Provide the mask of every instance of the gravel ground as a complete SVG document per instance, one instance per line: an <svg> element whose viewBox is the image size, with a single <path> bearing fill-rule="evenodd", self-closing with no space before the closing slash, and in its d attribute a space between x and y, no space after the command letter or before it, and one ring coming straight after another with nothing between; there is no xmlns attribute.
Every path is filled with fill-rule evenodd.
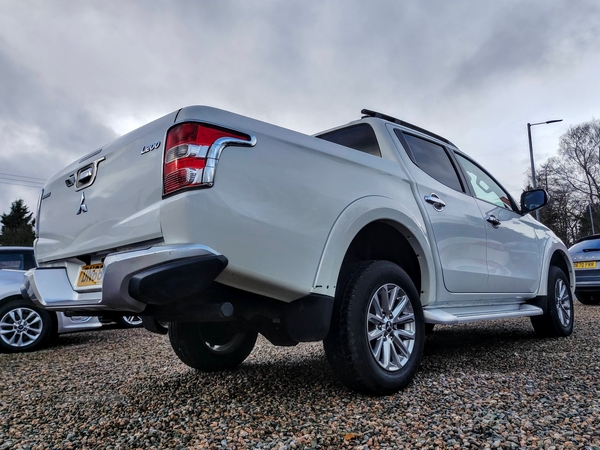
<svg viewBox="0 0 600 450"><path fill-rule="evenodd" d="M329 368L320 343L278 349L261 338L248 360L237 370L214 374L197 373L178 361L166 338L140 330L108 330L61 336L57 346L33 354L0 354L0 449L83 448L265 448L288 449L325 448L600 448L600 308L575 304L576 328L572 337L560 339L537 339L527 318L438 328L427 342L422 367L412 385L394 396L379 398L353 394L337 382Z"/></svg>

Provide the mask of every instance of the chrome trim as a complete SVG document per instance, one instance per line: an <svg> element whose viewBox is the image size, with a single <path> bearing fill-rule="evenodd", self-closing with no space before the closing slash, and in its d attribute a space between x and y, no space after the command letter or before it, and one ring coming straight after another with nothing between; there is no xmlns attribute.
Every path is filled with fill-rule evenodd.
<svg viewBox="0 0 600 450"><path fill-rule="evenodd" d="M85 203L85 197L84 192L82 192L80 200L80 203L79 208L76 214L76 215L80 215L82 213L86 213L88 212L88 208L86 204Z"/></svg>
<svg viewBox="0 0 600 450"><path fill-rule="evenodd" d="M426 195L424 198L427 203L431 204L436 211L441 212L446 205L444 201L441 200L439 196L435 193L431 193L430 195Z"/></svg>
<svg viewBox="0 0 600 450"><path fill-rule="evenodd" d="M207 126L227 130L241 134L247 135L250 139L247 141L235 138L221 138L216 140L209 148L206 156L212 160L210 164L207 158L207 165L203 171L202 180L211 180L213 181L207 182L208 186L212 186L214 182L216 165L223 149L229 145L233 145L248 146L252 147L256 145L257 139L254 135L238 129L211 122L191 119L187 119L173 123L165 132L163 142L167 143L167 137L170 130L176 126L185 123L196 123ZM161 178L163 185L162 187L163 197L175 194L181 191L175 191L168 194L164 194L164 174L166 151L166 143L163 150L163 158L161 166ZM198 181L193 184L201 184L205 182ZM203 175L207 172L210 172L206 175ZM216 145L218 142L220 145Z"/></svg>
<svg viewBox="0 0 600 450"><path fill-rule="evenodd" d="M160 148L161 144L161 141L158 141L154 143L143 147L143 148L141 151L141 155L143 155L156 149Z"/></svg>
<svg viewBox="0 0 600 450"><path fill-rule="evenodd" d="M88 187L93 184L97 176L98 167L99 163L105 160L105 156L97 159L90 164L78 169L76 179L76 191L79 191ZM91 174L87 172L91 169Z"/></svg>
<svg viewBox="0 0 600 450"><path fill-rule="evenodd" d="M49 192L47 196L44 195L45 190L41 189L40 195L39 195L37 204L35 217L34 234L37 239L39 236L39 225L41 210L41 206L42 202L44 199L49 197L51 193L50 194Z"/></svg>
<svg viewBox="0 0 600 450"><path fill-rule="evenodd" d="M488 214L485 219L488 222L494 227L492 228L498 229L501 224L500 220L495 217L494 215L490 215Z"/></svg>
<svg viewBox="0 0 600 450"><path fill-rule="evenodd" d="M21 291L23 295L46 309L56 311L75 311L79 310L92 311L122 311L134 313L141 313L147 305L136 300L129 295L129 283L132 277L145 269L172 261L201 256L222 256L208 246L193 244L180 244L178 245L160 245L139 250L133 250L109 254L104 261L103 283L101 288L93 290L76 290L70 280L65 267L40 267L26 271Z"/></svg>
<svg viewBox="0 0 600 450"><path fill-rule="evenodd" d="M74 310L92 306L102 310L103 308L100 304L102 295L100 291L90 292L76 292L73 288L68 278L67 272L65 268L35 268L25 272L23 284L21 291L24 295L35 303L49 310L61 310L61 307L67 307Z"/></svg>
<svg viewBox="0 0 600 450"><path fill-rule="evenodd" d="M91 167L86 168L88 169L82 170L78 173L78 179L77 181L81 183L85 180L87 181L88 179L92 177L93 173L93 168Z"/></svg>
<svg viewBox="0 0 600 450"><path fill-rule="evenodd" d="M251 147L256 145L257 140L255 136L249 134L250 140L248 141L236 138L227 137L219 138L211 145L206 158L206 165L203 176L202 182L212 186L215 178L217 165L224 147L231 145L242 146L247 146Z"/></svg>

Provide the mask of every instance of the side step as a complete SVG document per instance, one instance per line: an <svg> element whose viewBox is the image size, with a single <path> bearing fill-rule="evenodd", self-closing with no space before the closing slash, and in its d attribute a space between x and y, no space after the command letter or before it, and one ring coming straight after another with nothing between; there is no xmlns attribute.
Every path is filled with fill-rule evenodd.
<svg viewBox="0 0 600 450"><path fill-rule="evenodd" d="M462 307L456 307L424 309L424 317L426 323L447 325L479 321L534 316L543 314L542 308L529 304L499 306L497 305L491 306Z"/></svg>

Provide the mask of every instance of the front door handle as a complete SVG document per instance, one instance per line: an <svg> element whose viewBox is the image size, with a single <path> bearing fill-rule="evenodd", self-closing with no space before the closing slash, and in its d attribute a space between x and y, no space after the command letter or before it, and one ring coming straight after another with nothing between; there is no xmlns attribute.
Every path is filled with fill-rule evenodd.
<svg viewBox="0 0 600 450"><path fill-rule="evenodd" d="M429 194L431 195L426 195L424 198L427 203L431 204L436 211L442 211L445 206L446 206L445 202L441 200L437 194L433 193Z"/></svg>
<svg viewBox="0 0 600 450"><path fill-rule="evenodd" d="M486 221L488 221L491 225L492 223L493 228L497 228L500 226L501 222L493 215L487 215L486 217Z"/></svg>

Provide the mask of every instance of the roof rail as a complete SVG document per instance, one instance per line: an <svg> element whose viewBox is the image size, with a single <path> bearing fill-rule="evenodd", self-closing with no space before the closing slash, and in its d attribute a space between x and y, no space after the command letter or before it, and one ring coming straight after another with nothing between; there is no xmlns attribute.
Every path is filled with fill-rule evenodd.
<svg viewBox="0 0 600 450"><path fill-rule="evenodd" d="M365 115L362 117L373 117L378 118L395 123L402 126L419 132L427 135L451 145L454 146L454 144L448 140L436 134L417 126L412 124L393 117L391 116L367 109L362 109L361 114Z"/></svg>

